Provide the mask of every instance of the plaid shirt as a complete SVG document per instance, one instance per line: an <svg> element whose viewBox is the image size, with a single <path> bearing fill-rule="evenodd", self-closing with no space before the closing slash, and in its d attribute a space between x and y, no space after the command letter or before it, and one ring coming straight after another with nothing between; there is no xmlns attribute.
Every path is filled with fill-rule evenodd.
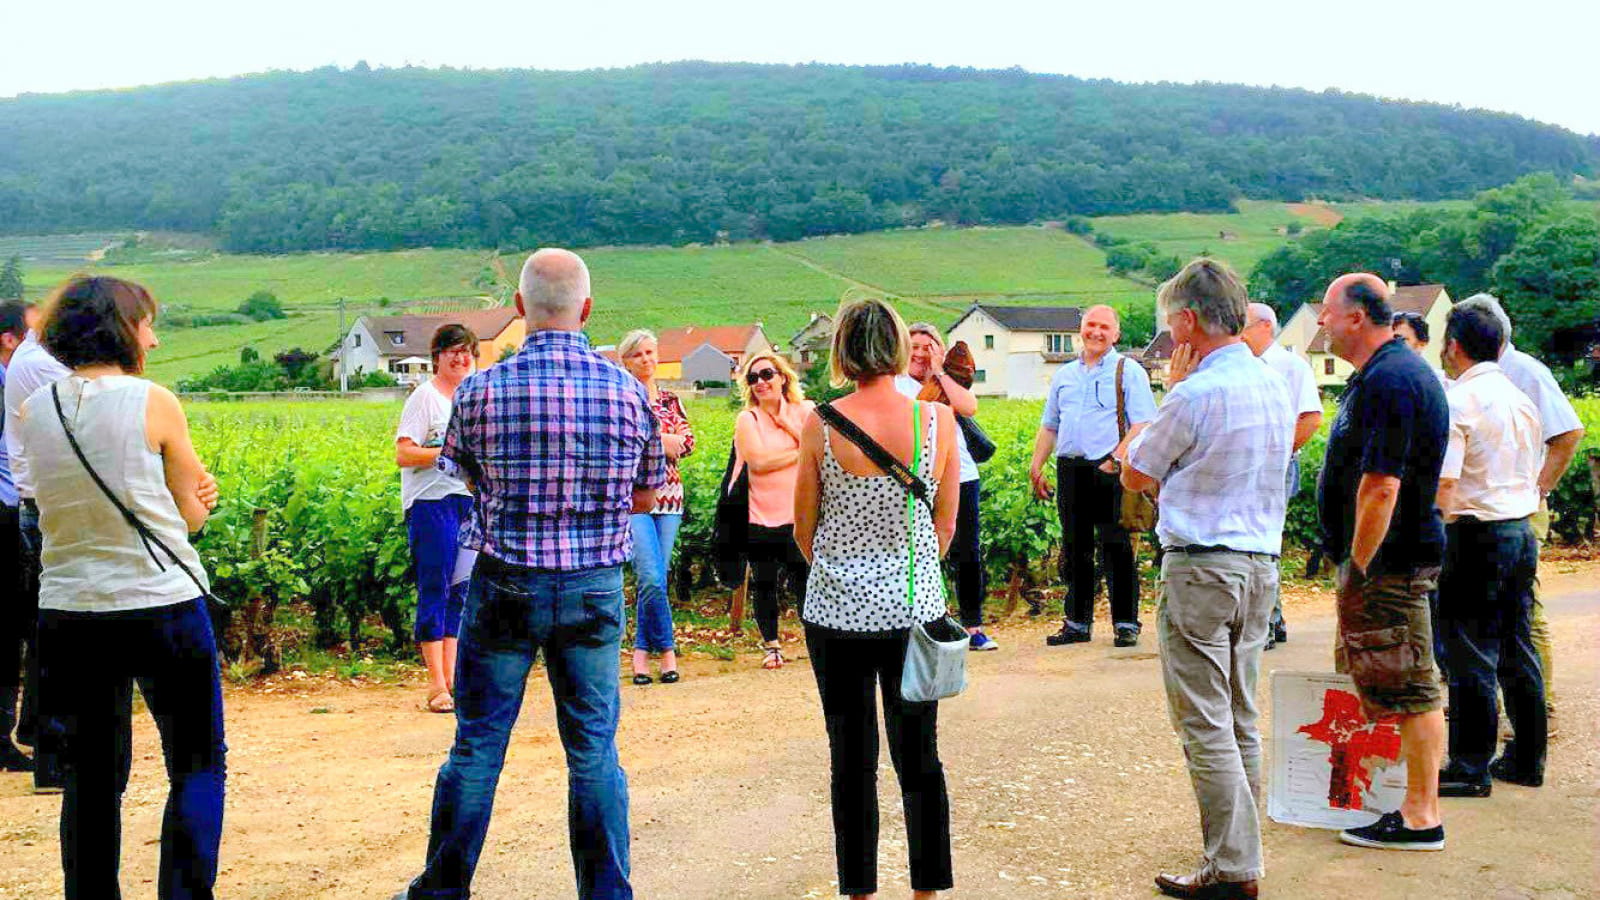
<svg viewBox="0 0 1600 900"><path fill-rule="evenodd" d="M478 501L464 528L463 544L507 563L544 570L571 571L619 565L632 556L629 521L633 489L661 489L667 481L666 459L644 387L632 375L592 351L584 334L539 330L529 335L521 351L510 359L465 379L455 394L452 416L441 453L441 469L458 468L474 482Z"/></svg>
<svg viewBox="0 0 1600 900"><path fill-rule="evenodd" d="M1126 459L1134 469L1161 482L1157 535L1164 547L1219 546L1242 552L1280 554L1287 502L1286 477L1296 419L1285 380L1240 343L1216 349L1166 396L1150 425L1131 443Z"/></svg>

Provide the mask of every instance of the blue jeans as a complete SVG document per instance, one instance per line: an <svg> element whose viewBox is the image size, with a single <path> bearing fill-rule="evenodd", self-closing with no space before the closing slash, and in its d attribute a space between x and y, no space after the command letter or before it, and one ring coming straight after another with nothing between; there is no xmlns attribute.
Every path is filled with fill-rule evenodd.
<svg viewBox="0 0 1600 900"><path fill-rule="evenodd" d="M136 680L160 732L169 783L162 829L157 892L161 900L210 900L216 878L223 819L226 752L217 649L204 599L197 599L169 606L104 613L41 610L39 634L42 736L62 764L65 777L60 833L66 899L71 900L114 900L121 896L118 883L121 837L121 801L129 779L132 755L131 706L133 684Z"/></svg>
<svg viewBox="0 0 1600 900"><path fill-rule="evenodd" d="M656 652L673 650L675 646L672 617L667 592L668 571L675 541L682 519L680 514L636 514L630 517L634 550L633 564L637 585L635 649Z"/></svg>
<svg viewBox="0 0 1600 900"><path fill-rule="evenodd" d="M619 655L623 613L622 573L619 566L563 573L508 565L486 555L480 556L469 587L462 626L456 677L457 732L449 757L437 777L425 871L409 887L410 900L466 900L481 852L510 735L522 702L529 672L538 654L544 653L568 768L569 838L580 899L625 900L631 899L627 783L617 755L615 736L620 713Z"/></svg>
<svg viewBox="0 0 1600 900"><path fill-rule="evenodd" d="M451 584L460 546L459 535L463 522L472 511L473 499L465 495L453 495L441 499L415 501L405 514L409 546L413 555L418 598L413 638L420 643L458 637L466 589L466 583Z"/></svg>

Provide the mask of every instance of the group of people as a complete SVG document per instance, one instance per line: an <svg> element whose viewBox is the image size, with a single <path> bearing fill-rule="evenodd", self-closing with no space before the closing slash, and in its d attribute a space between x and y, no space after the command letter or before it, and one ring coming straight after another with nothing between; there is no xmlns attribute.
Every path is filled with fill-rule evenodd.
<svg viewBox="0 0 1600 900"><path fill-rule="evenodd" d="M419 598L415 635L430 675L427 709L456 715L456 735L436 781L424 868L400 897L467 898L530 668L544 658L568 765L570 842L580 897L631 898L627 785L615 742L621 703L617 666L625 624L623 565L636 571L634 682L679 680L666 575L685 500L676 462L696 450L682 402L656 383L657 342L647 331L629 332L610 361L582 333L593 309L588 268L575 253L547 248L527 258L514 300L529 332L519 353L475 372L477 336L459 324L433 336L434 375L409 397L394 440ZM114 278L72 278L39 309L0 304L7 460L0 499L22 602L6 608L0 644L0 767L33 771L39 788L64 789L60 843L68 898L117 896L120 803L131 765L131 694L136 681L159 727L170 781L157 892L164 898L212 897L221 834L226 747L207 575L189 540L218 500L216 484L195 454L177 397L141 377L158 303L143 287ZM1332 423L1317 499L1328 555L1339 563L1337 667L1352 677L1369 717L1397 716L1409 781L1403 806L1340 838L1359 847L1443 849L1439 796L1488 797L1493 780L1539 786L1547 747L1550 659L1535 579L1549 493L1571 462L1583 429L1546 368L1509 345L1510 324L1492 296L1469 297L1448 314L1441 378L1407 343L1428 341L1426 322L1396 317L1381 279L1352 273L1328 286L1320 318L1335 353L1356 367ZM1159 288L1158 313L1177 346L1159 405L1144 369L1116 352L1117 314L1095 306L1082 319L1083 352L1053 378L1028 473L1036 493L1056 501L1063 532L1064 622L1050 646L1090 641L1099 556L1106 563L1115 644L1134 646L1142 633L1128 500L1158 496L1161 593L1155 625L1166 695L1200 808L1203 854L1194 871L1156 877L1162 893L1191 898L1256 897L1264 871L1259 819L1262 761L1255 695L1262 651L1285 639L1278 574L1287 503L1300 484L1296 453L1322 423L1310 368L1272 341L1277 322L1224 264L1199 258ZM937 741L938 703L908 700L900 690L911 631L946 615L947 558L972 650L997 646L983 630L979 473L962 421L978 403L934 326L905 323L889 302L863 298L840 306L830 352L831 381L854 390L822 409L805 400L796 372L777 353L745 359L731 465L749 481L748 581L769 669L786 664L778 638L780 576L801 590L799 613L826 726L839 893L860 899L877 894L878 699L904 804L913 897L926 900L953 886L949 799ZM1497 690L1516 734L1497 760Z"/></svg>

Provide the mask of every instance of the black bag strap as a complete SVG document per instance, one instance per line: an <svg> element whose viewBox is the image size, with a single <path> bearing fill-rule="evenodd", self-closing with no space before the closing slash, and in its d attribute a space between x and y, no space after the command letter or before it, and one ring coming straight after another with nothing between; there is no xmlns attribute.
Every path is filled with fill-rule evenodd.
<svg viewBox="0 0 1600 900"><path fill-rule="evenodd" d="M915 498L923 503L933 513L933 504L926 485L920 478L872 438L865 434L858 426L827 403L823 403L814 408L822 420L857 447L876 465L894 478ZM912 438L920 444L923 435L917 434Z"/></svg>
<svg viewBox="0 0 1600 900"><path fill-rule="evenodd" d="M140 538L147 552L160 570L164 572L166 568L152 548L158 548L164 552L173 564L177 565L194 584L202 596L209 596L210 592L201 582L192 570L130 510L118 498L88 461L66 419L59 395L58 384L51 384L51 394L58 417L69 444L77 458L96 485Z"/></svg>

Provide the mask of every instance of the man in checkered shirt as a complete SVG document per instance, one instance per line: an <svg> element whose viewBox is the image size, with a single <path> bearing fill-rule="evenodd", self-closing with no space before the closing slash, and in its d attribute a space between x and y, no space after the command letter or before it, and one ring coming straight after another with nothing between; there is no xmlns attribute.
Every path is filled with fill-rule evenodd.
<svg viewBox="0 0 1600 900"><path fill-rule="evenodd" d="M1193 874L1157 876L1157 887L1168 896L1195 898L1255 898L1263 864L1257 804L1261 783L1261 752L1255 696L1260 660L1278 590L1278 567L1287 502L1286 480L1296 420L1283 376L1258 361L1240 336L1247 322L1245 286L1220 262L1197 258L1159 289L1158 302L1176 344L1168 393L1150 425L1127 447L1121 479L1126 490L1149 490L1161 484L1161 509L1157 532L1164 548L1158 626L1164 679L1173 723L1182 741L1201 816L1204 856Z"/></svg>
<svg viewBox="0 0 1600 900"><path fill-rule="evenodd" d="M591 349L581 329L591 311L590 278L582 259L567 250L543 249L528 257L515 301L528 326L528 338L518 355L464 380L458 389L440 463L458 469L475 489L477 502L462 542L480 553L463 613L456 684L457 733L448 759L437 777L426 869L402 896L417 900L465 900L484 840L494 795L529 671L537 655L544 654L568 762L570 838L580 898L630 898L627 784L614 745L620 710L618 660L623 618L622 565L632 554L629 514L648 511L667 478L664 452L642 384Z"/></svg>

